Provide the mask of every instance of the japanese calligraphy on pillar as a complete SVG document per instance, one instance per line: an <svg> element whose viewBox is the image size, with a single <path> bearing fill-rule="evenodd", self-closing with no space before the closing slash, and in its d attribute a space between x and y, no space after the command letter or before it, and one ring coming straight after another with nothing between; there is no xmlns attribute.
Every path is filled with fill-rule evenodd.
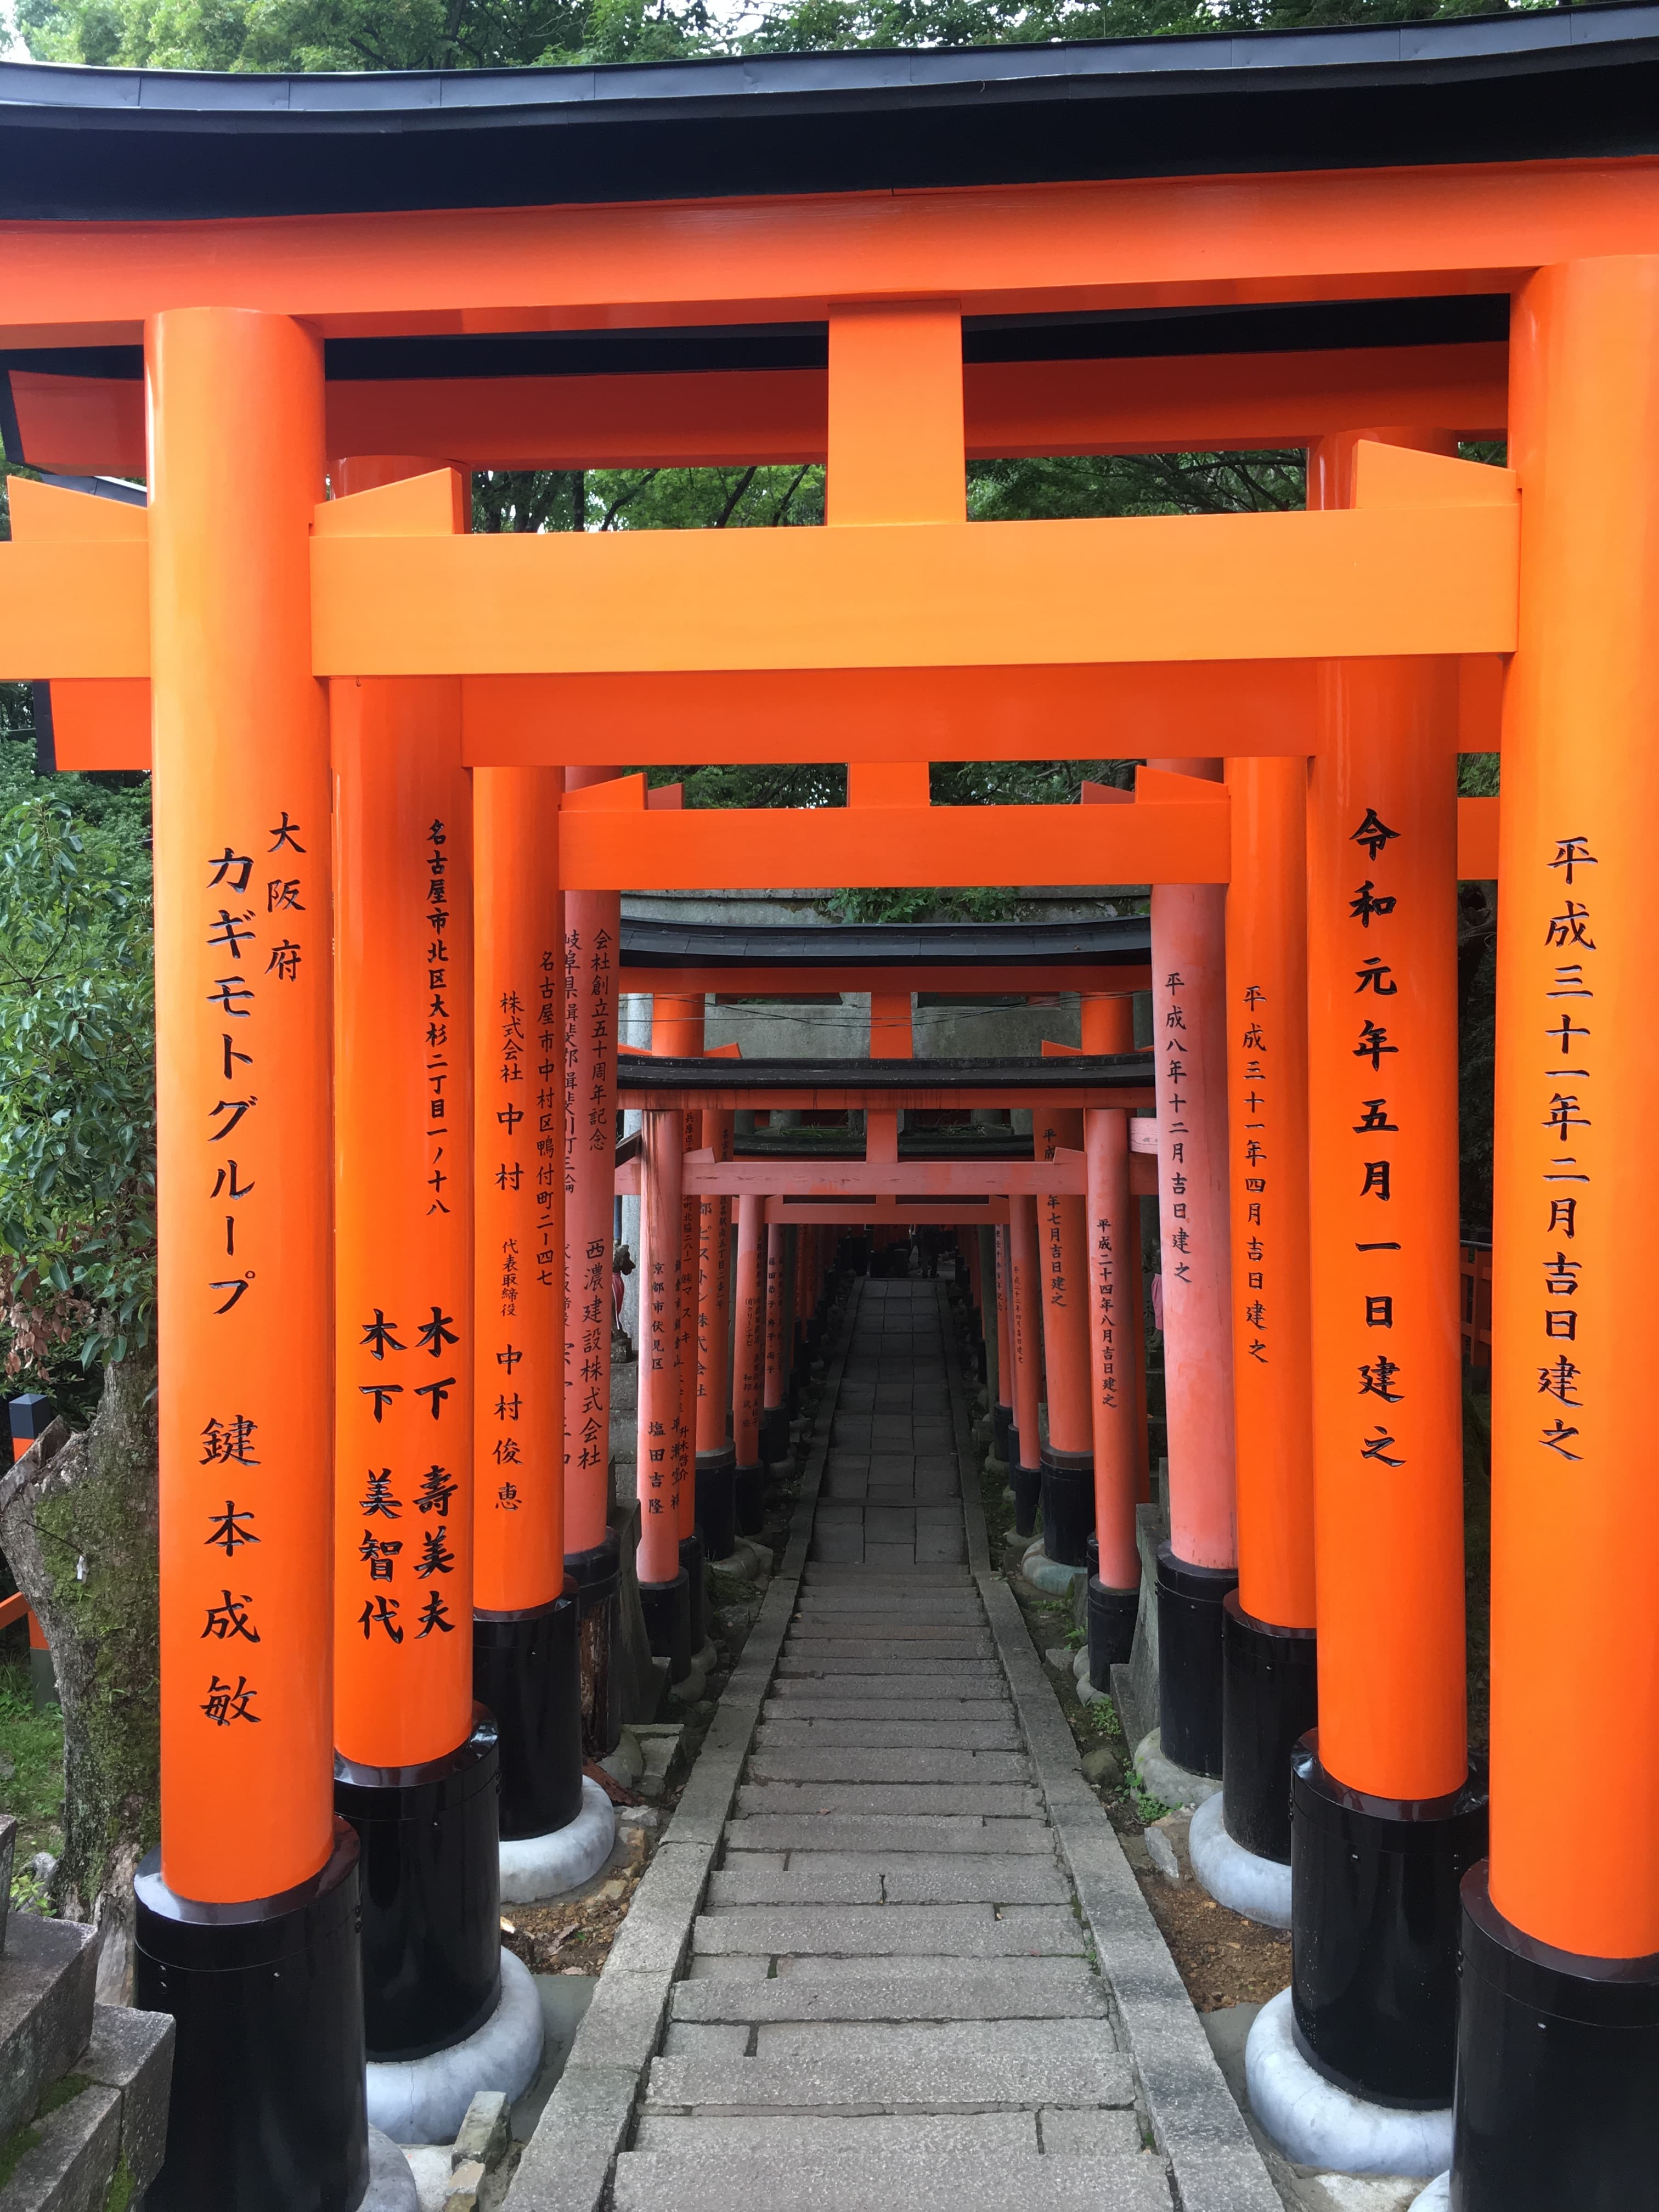
<svg viewBox="0 0 1659 2212"><path fill-rule="evenodd" d="M239 1311L258 1319L261 1261L279 1231L282 1202L276 1163L264 1145L258 1085L278 1077L280 1018L276 994L299 983L309 945L308 927L316 900L303 825L283 808L263 835L240 849L233 838L204 856L201 931L213 974L208 1003L217 1044L204 1059L198 1134L203 1187L211 1201L216 1232L199 1294L204 1313L218 1322ZM241 1588L249 1551L262 1546L258 1485L270 1477L263 1462L259 1422L233 1395L205 1412L198 1433L198 1464L222 1470L227 1496L206 1516L202 1638L210 1648L201 1680L200 1711L212 1729L258 1724L260 1612L252 1592ZM234 1345L223 1345L222 1373L228 1379L237 1371Z"/></svg>
<svg viewBox="0 0 1659 2212"><path fill-rule="evenodd" d="M563 1158L566 1258L564 1345L567 1509L577 1533L597 1543L604 1534L604 1493L609 1458L613 1179L616 1114L616 895L566 895L563 959ZM538 1137L538 1174L552 1168L551 1120Z"/></svg>
<svg viewBox="0 0 1659 2212"><path fill-rule="evenodd" d="M1239 1050L1243 1056L1242 1082L1236 1092L1236 1103L1242 1110L1235 1142L1236 1164L1242 1169L1243 1230L1243 1336L1235 1336L1247 1358L1265 1365L1269 1358L1267 1284L1270 1228L1267 1212L1269 1158L1267 1111L1270 1053L1269 1035L1274 1017L1267 1008L1267 992L1252 978L1238 988Z"/></svg>
<svg viewBox="0 0 1659 2212"><path fill-rule="evenodd" d="M1536 1119L1547 1139L1537 1223L1536 1389L1540 1401L1537 1443L1563 1462L1583 1457L1578 1420L1586 1404L1582 1388L1585 1364L1580 1335L1586 1262L1579 1255L1595 1200L1584 1134L1594 1127L1598 947L1592 911L1592 890L1601 862L1587 836L1567 831L1556 835L1545 865L1555 887L1545 927L1544 1044Z"/></svg>
<svg viewBox="0 0 1659 2212"><path fill-rule="evenodd" d="M1174 1282L1189 1285L1194 1279L1195 1215L1191 1203L1192 1170L1188 1155L1193 1130L1186 1116L1191 1094L1182 1087L1190 1082L1196 1040L1189 1018L1192 1005L1187 980L1179 969L1165 974L1162 992L1155 997L1158 1055L1154 1071L1159 1111L1164 1211L1169 1216L1163 1232L1165 1271Z"/></svg>
<svg viewBox="0 0 1659 2212"><path fill-rule="evenodd" d="M474 1005L471 791L459 761L457 702L440 686L362 684L336 691L339 802L337 1342L338 1547L336 1559L337 1744L346 1757L378 1765L410 1765L443 1753L465 1735L471 1700L476 1382L473 1318L477 1297L507 1352L493 1398L503 1414L486 1430L502 1447L488 1462L491 1499L520 1473L512 1452L532 1237L490 1224L488 1263L474 1276ZM499 993L478 1041L492 1133L492 1196L526 1195L528 1000L522 988Z"/></svg>

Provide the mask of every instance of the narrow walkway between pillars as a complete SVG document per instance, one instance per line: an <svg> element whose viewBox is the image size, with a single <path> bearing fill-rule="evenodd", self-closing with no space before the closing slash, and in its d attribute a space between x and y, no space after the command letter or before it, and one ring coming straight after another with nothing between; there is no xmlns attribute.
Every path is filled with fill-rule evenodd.
<svg viewBox="0 0 1659 2212"><path fill-rule="evenodd" d="M1163 2161L1145 2148L1130 2075L1021 1740L978 1592L969 1573L938 1285L929 1281L861 1284L808 1565L680 1983L632 2149L620 2156L613 2190L617 2212L1001 2212L1028 2203L1051 2212L1170 2212Z"/></svg>

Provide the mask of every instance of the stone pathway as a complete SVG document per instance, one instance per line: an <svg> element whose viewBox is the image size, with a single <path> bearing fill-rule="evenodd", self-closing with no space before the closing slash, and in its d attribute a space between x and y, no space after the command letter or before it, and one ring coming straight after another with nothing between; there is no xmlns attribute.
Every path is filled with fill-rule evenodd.
<svg viewBox="0 0 1659 2212"><path fill-rule="evenodd" d="M1163 2161L1145 2148L1131 2075L1028 1760L966 1553L938 1295L933 1283L865 1283L834 1415L823 1491L799 1601L737 1796L634 2141L615 2171L616 2212L1170 2212Z"/></svg>

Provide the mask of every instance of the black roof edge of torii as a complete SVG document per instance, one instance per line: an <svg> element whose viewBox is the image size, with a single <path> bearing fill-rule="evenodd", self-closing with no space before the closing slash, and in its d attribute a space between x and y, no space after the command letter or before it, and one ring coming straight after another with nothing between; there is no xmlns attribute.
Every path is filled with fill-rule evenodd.
<svg viewBox="0 0 1659 2212"><path fill-rule="evenodd" d="M0 63L0 219L136 221L692 199L1097 179L1647 155L1659 151L1659 5L1598 5L1382 26L910 52L868 51L550 69L281 76Z"/></svg>

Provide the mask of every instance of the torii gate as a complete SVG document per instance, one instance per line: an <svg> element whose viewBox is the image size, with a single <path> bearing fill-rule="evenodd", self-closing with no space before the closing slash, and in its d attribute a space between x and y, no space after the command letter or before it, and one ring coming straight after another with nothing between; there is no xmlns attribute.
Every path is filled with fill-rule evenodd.
<svg viewBox="0 0 1659 2212"><path fill-rule="evenodd" d="M331 1121L330 703L370 803L342 822L341 908L364 920L340 970L341 1004L370 1007L398 912L454 919L421 991L449 992L465 966L465 771L535 778L540 840L508 866L527 911L554 888L1115 879L1229 886L1228 926L1260 923L1255 950L1291 976L1304 848L1312 1178L1306 1226L1234 1189L1261 1248L1267 1349L1310 1252L1311 1348L1250 1402L1298 1435L1310 1375L1316 1408L1297 1480L1240 1482L1300 1517L1281 1587L1313 1604L1304 1511L1317 1493L1321 1733L1297 1755L1297 2017L1315 2070L1395 2100L1449 2096L1457 1875L1484 1847L1467 1774L1458 1631L1454 1153L1444 915L1456 871L1451 761L1492 748L1502 697L1505 801L1496 1255L1492 1855L1464 1887L1459 2200L1464 2212L1527 2212L1652 2170L1651 2120L1628 2091L1659 2033L1650 1607L1607 1604L1605 1555L1639 1555L1656 1512L1631 1377L1652 1334L1645 1027L1632 1019L1652 816L1652 362L1659 353L1659 205L1649 163L1605 155L1606 133L1647 147L1620 81L1583 76L1593 40L1539 19L1527 82L1557 89L1558 161L1462 160L1443 113L1483 101L1485 144L1514 146L1516 125L1484 70L1512 26L1413 27L1408 91L1353 56L1364 96L1286 50L1267 131L1250 104L1261 71L1180 52L1203 98L1159 86L1157 173L1091 176L1077 120L1119 65L1109 48L1065 56L1016 110L994 55L969 56L975 167L953 125L892 162L926 188L875 191L827 154L819 119L756 166L744 118L722 112L728 169L674 173L630 205L526 206L484 114L489 82L429 110L438 131L373 129L373 174L317 161L357 127L264 82L210 90L258 102L262 143L306 149L305 191L250 161L233 205L187 101L88 105L75 133L34 127L83 95L74 72L0 113L13 158L3 342L15 352L142 346L148 512L13 482L14 542L0 554L0 675L52 681L61 757L155 769L163 1486L163 1856L140 1878L141 1985L179 2019L174 2138L155 2202L351 2212L363 2184L358 1850L376 1854L376 1811L472 1840L489 1747L441 1615L468 1611L473 1283L464 1241L415 1206L476 1195L467 1128L438 1164L432 1131L460 1091L467 1039L386 1035L399 1075L378 1152L364 1061ZM1514 297L1506 396L1491 354L1336 365L968 375L964 329L1026 319L1379 291ZM645 389L581 393L556 436L498 395L427 393L423 422L325 375L325 343L805 320L828 330L817 383L765 414L675 369ZM820 532L472 537L459 527L461 466L525 452L702 458L803 449L827 461L830 526ZM989 446L1038 452L1253 444L1269 427L1316 448L1309 512L970 526L963 461ZM549 772L680 757L850 761L850 805L793 817L679 816L645 806L629 779L559 794ZM942 809L927 805L927 758L1228 758L1226 789L1148 771L1133 801L1091 808ZM1575 1808L1539 1783L1540 1732L1633 1786L1601 1810L1599 1880L1572 1867ZM1238 1053L1297 1186L1295 1044L1263 1024ZM453 2035L485 1985L485 1881L451 1886L467 1927L432 2026ZM886 58L836 57L869 115L963 114L953 63L915 95L876 79ZM341 1466L332 1377L386 1413L394 1470ZM355 1287L380 1267L416 1318L374 1303L331 1322L335 1224ZM520 1498L539 1522L542 1606L559 1604L555 1481ZM581 134L649 128L724 81L680 78L649 121L599 109ZM362 1839L335 1818L331 1751L348 1718ZM1396 1903L1407 1850L1426 1878L1408 1911L1357 1910L1348 1867ZM1422 449L1502 427L1513 471ZM1042 114L1056 180L987 117ZM367 459L383 483L324 501L325 456ZM132 466L131 393L105 406L104 450ZM1345 1035L1358 990L1389 1001L1360 1054ZM407 1627L360 1547L422 1539L390 1562ZM1208 134L1224 100L1238 173L1212 177ZM331 1697L331 1643L376 1669ZM766 110L766 63L747 62L737 109ZM1596 2100L1596 2125L1547 2094L1569 2077ZM415 1417L442 1426L444 1453L416 1466ZM313 1978L276 1983L270 1960L304 1947ZM410 1534L384 1538L377 1477Z"/></svg>

